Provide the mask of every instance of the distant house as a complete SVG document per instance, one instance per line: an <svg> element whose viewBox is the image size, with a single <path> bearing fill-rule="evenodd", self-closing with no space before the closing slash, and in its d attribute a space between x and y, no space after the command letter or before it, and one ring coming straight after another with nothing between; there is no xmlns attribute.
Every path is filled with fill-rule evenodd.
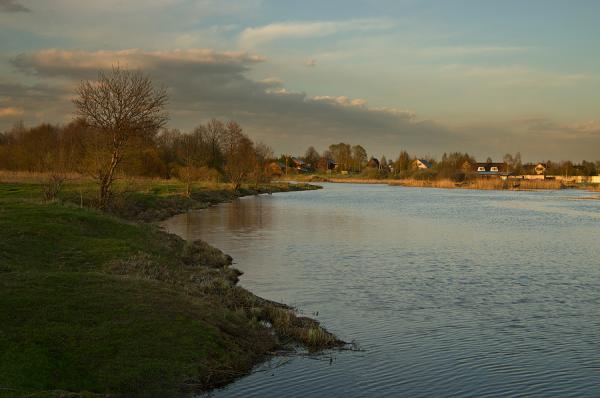
<svg viewBox="0 0 600 398"><path fill-rule="evenodd" d="M547 165L544 163L537 163L534 168L534 170L535 174L539 175L543 175L545 174L547 169Z"/></svg>
<svg viewBox="0 0 600 398"><path fill-rule="evenodd" d="M288 159L290 162L289 167L294 169L299 173L306 173L310 171L310 168L308 164L301 159L296 157L292 157Z"/></svg>
<svg viewBox="0 0 600 398"><path fill-rule="evenodd" d="M297 169L300 169L304 167L305 166L305 162L301 159L294 157L293 157L290 159L293 167Z"/></svg>
<svg viewBox="0 0 600 398"><path fill-rule="evenodd" d="M431 164L430 162L424 159L415 159L412 164L414 169L430 169L432 165Z"/></svg>
<svg viewBox="0 0 600 398"><path fill-rule="evenodd" d="M281 177L283 174L283 167L277 162L271 162L267 167L267 172L270 176L275 177Z"/></svg>
<svg viewBox="0 0 600 398"><path fill-rule="evenodd" d="M504 176L508 175L506 165L505 163L485 162L487 163L475 163L471 165L471 170L477 174L483 176Z"/></svg>
<svg viewBox="0 0 600 398"><path fill-rule="evenodd" d="M367 164L368 169L369 168L372 168L379 169L380 162L379 161L377 158L371 157Z"/></svg>

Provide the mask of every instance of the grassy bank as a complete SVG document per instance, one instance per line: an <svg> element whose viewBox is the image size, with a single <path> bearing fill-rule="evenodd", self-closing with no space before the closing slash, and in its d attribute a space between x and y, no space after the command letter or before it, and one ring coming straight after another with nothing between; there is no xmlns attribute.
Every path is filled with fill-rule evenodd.
<svg viewBox="0 0 600 398"><path fill-rule="evenodd" d="M231 184L210 182L200 182L193 184L192 191L189 197L184 194L186 189L184 184L176 180L170 180L135 178L124 178L115 182L112 198L106 211L112 214L128 220L148 222L160 221L177 214L191 210L202 209L215 204L229 202L239 197L262 194L321 189L318 185L303 183L275 182L267 184L245 184L237 190L233 189ZM59 193L58 197L59 201L76 205L80 207L94 207L97 197L97 187L92 180L75 174L67 175L67 181ZM51 176L43 173L5 172L0 171L0 183L16 183L22 186L35 186L36 190L29 192L21 191L22 197L38 201L42 197L41 190Z"/></svg>
<svg viewBox="0 0 600 398"><path fill-rule="evenodd" d="M41 203L42 185L36 180L16 182L0 182L0 396L15 397L72 396L181 396L195 390L218 386L246 373L270 352L292 341L317 349L340 345L339 341L314 321L297 316L291 308L259 298L236 285L239 272L230 267L232 258L202 242L187 242L152 225L126 221L119 217L80 206L72 196L90 200L85 191L90 182L74 181L66 185L59 202ZM138 209L150 201L156 206L176 201L167 183L141 181L139 186L128 188L128 201ZM242 194L215 190L212 197L209 187L197 186L194 193L205 197L230 199ZM201 207L209 204L193 198L177 209ZM131 219L146 218L148 213L130 212ZM145 202L136 204L135 198L142 198Z"/></svg>

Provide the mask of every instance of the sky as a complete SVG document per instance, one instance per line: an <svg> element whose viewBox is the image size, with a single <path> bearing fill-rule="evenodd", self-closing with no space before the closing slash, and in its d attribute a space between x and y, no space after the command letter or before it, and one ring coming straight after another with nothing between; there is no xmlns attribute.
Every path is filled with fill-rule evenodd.
<svg viewBox="0 0 600 398"><path fill-rule="evenodd" d="M600 1L590 0L451 0L152 0L105 0L101 2L66 0L0 0L0 132L22 120L27 126L42 122L66 123L73 119L73 90L82 80L95 78L99 70L109 70L113 65L141 70L169 92L170 126L186 131L213 118L238 121L253 139L270 145L276 153L302 154L310 144L321 151L331 144L341 142L363 145L371 155L395 158L402 148L418 156L441 156L442 152L467 151L479 158L499 159L506 153L520 152L525 160L600 160Z"/></svg>

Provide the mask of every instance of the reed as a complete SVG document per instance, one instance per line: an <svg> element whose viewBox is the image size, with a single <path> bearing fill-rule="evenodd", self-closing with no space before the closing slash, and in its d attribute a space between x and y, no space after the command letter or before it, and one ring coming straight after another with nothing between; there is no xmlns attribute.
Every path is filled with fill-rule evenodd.
<svg viewBox="0 0 600 398"><path fill-rule="evenodd" d="M562 189L566 187L560 181L552 180L531 180L511 179L507 180L495 179L485 179L475 179L463 182L456 182L448 179L434 180L421 180L409 179L390 181L389 185L395 186L418 187L425 187L451 189L455 188L485 190L549 190Z"/></svg>
<svg viewBox="0 0 600 398"><path fill-rule="evenodd" d="M600 184L593 184L595 185L590 185L588 188L589 191L594 192L600 192Z"/></svg>
<svg viewBox="0 0 600 398"><path fill-rule="evenodd" d="M264 305L266 320L270 322L277 334L300 343L312 351L343 346L345 343L336 338L333 334L321 327L318 322L310 318L298 316L292 309L276 305Z"/></svg>
<svg viewBox="0 0 600 398"><path fill-rule="evenodd" d="M386 180L382 179L378 179L358 178L329 178L328 177L327 182L342 183L346 183L367 184L387 184Z"/></svg>

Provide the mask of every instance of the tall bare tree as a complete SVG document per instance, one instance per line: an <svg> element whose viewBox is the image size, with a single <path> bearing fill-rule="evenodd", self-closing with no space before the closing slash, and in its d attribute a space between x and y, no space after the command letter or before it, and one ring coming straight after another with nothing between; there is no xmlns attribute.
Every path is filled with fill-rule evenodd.
<svg viewBox="0 0 600 398"><path fill-rule="evenodd" d="M246 180L248 176L253 170L255 163L255 154L254 145L250 138L244 134L240 125L235 122L228 122L226 130L226 137L224 141L225 167L225 173L236 190L240 188L242 182Z"/></svg>
<svg viewBox="0 0 600 398"><path fill-rule="evenodd" d="M366 150L360 145L354 145L352 148L352 161L354 165L354 171L361 172L363 165L364 163L365 165L368 159Z"/></svg>
<svg viewBox="0 0 600 398"><path fill-rule="evenodd" d="M126 145L134 135L155 134L168 121L168 116L164 109L167 101L167 94L164 88L157 89L153 85L152 81L140 71L131 71L115 66L110 73L100 72L96 81L82 81L76 91L77 98L73 100L76 107L76 115L87 123L94 131L93 144L89 148L93 152L90 173L99 183L99 207L105 207L110 197L112 185L116 177L116 171L123 159Z"/></svg>

